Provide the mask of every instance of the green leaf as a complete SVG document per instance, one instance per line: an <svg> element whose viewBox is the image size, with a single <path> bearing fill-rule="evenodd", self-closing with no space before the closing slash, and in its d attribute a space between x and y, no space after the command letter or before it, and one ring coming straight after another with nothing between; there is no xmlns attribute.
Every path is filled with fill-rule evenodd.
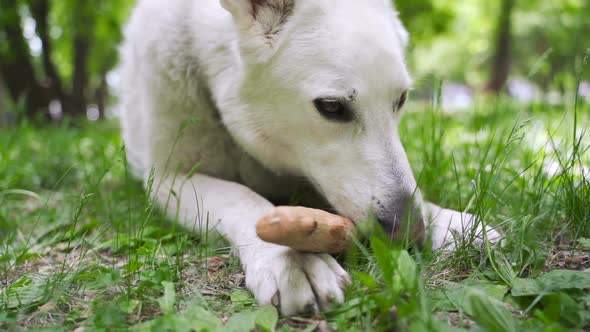
<svg viewBox="0 0 590 332"><path fill-rule="evenodd" d="M266 306L253 311L243 312L234 314L225 326L224 325L223 331L236 332L249 332L254 330L257 328L264 332L274 332L279 319L278 311L273 306Z"/></svg>
<svg viewBox="0 0 590 332"><path fill-rule="evenodd" d="M266 306L258 310L255 324L261 331L266 332L274 332L276 327L278 323L279 317L278 312L276 308L272 306Z"/></svg>
<svg viewBox="0 0 590 332"><path fill-rule="evenodd" d="M382 271L385 282L390 286L393 281L394 268L393 265L393 259L390 248L381 240L374 236L371 240L371 247L375 256L378 265Z"/></svg>
<svg viewBox="0 0 590 332"><path fill-rule="evenodd" d="M375 278L371 275L367 273L363 273L359 272L360 273L355 273L355 277L364 285L371 290L377 289L378 285L378 284Z"/></svg>
<svg viewBox="0 0 590 332"><path fill-rule="evenodd" d="M0 289L0 307L8 309L25 308L34 304L38 304L45 298L45 292L47 288L44 284L42 280L35 280L31 279L27 276L23 276L6 289Z"/></svg>
<svg viewBox="0 0 590 332"><path fill-rule="evenodd" d="M254 330L256 326L256 323L258 315L257 311L251 311L249 312L245 312L237 313L233 315L225 326L223 331L234 332L249 332Z"/></svg>
<svg viewBox="0 0 590 332"><path fill-rule="evenodd" d="M581 271L561 270L554 270L536 279L528 279L514 278L512 281L512 288L511 292L513 296L519 297L528 296L536 296L544 293L548 293L570 289L590 289L590 273Z"/></svg>
<svg viewBox="0 0 590 332"><path fill-rule="evenodd" d="M581 271L561 270L554 270L536 279L543 286L545 290L550 290L552 291L570 289L590 289L590 273Z"/></svg>
<svg viewBox="0 0 590 332"><path fill-rule="evenodd" d="M478 289L482 291L489 296L497 300L502 301L509 290L508 286L502 284L498 284L490 281L482 280L470 280L468 279L461 282L462 285L469 287Z"/></svg>
<svg viewBox="0 0 590 332"><path fill-rule="evenodd" d="M516 324L512 317L510 312L505 308L501 300L507 291L507 287L502 285L498 285L485 281L470 281L459 284L452 284L444 293L445 298L440 296L440 292L434 293L438 295L439 301L436 305L436 309L450 311L457 310L462 311L476 320L481 327L490 332L501 331L516 331ZM469 286L464 285L469 283Z"/></svg>
<svg viewBox="0 0 590 332"><path fill-rule="evenodd" d="M234 288L231 293L230 296L231 301L233 304L242 305L251 305L255 302L253 297L250 292L244 289L238 288Z"/></svg>
<svg viewBox="0 0 590 332"><path fill-rule="evenodd" d="M182 315L166 315L147 322L136 325L130 330L137 332L165 331L188 332L219 332L224 331L222 322L215 315L199 305L191 305Z"/></svg>
<svg viewBox="0 0 590 332"><path fill-rule="evenodd" d="M542 288L538 281L533 279L514 278L511 282L512 284L511 294L516 297L535 296L541 294Z"/></svg>
<svg viewBox="0 0 590 332"><path fill-rule="evenodd" d="M439 311L450 312L459 310L459 306L455 305L454 301L450 299L450 295L452 295L452 290L442 288L438 288L428 292L427 298L429 299L432 306L433 310Z"/></svg>
<svg viewBox="0 0 590 332"><path fill-rule="evenodd" d="M162 297L158 299L158 303L162 311L166 314L170 314L174 313L175 301L176 301L175 288L173 283L164 281L163 280L162 284L164 288L164 293Z"/></svg>
<svg viewBox="0 0 590 332"><path fill-rule="evenodd" d="M221 320L216 316L212 313L199 305L193 305L187 309L184 315L187 319L190 324L192 330L199 332L211 332L222 331L223 326Z"/></svg>
<svg viewBox="0 0 590 332"><path fill-rule="evenodd" d="M16 330L17 320L16 313L12 312L0 311L0 323L3 327L4 328L8 327L8 330Z"/></svg>
<svg viewBox="0 0 590 332"><path fill-rule="evenodd" d="M471 288L467 295L467 301L472 312L470 314L473 318L485 331L492 332L517 332L517 325L510 312L501 301L496 300L490 297L480 290Z"/></svg>
<svg viewBox="0 0 590 332"><path fill-rule="evenodd" d="M480 291L492 298L502 302L508 290L508 286L501 285L483 280L466 280L460 283L450 283L445 289L438 289L433 292L430 297L433 301L435 309L445 311L453 311L462 310L470 314L472 311L466 299L467 294L472 288Z"/></svg>
<svg viewBox="0 0 590 332"><path fill-rule="evenodd" d="M429 332L429 329L425 322L420 320L412 321L408 329L409 332Z"/></svg>
<svg viewBox="0 0 590 332"><path fill-rule="evenodd" d="M407 251L400 251L397 261L397 271L400 275L404 288L409 288L409 290L415 290L418 285L418 281L417 264Z"/></svg>
<svg viewBox="0 0 590 332"><path fill-rule="evenodd" d="M573 326L579 326L583 322L587 315L587 311L585 308L585 303L577 301L566 293L560 293L558 294L551 294L544 297L542 301L543 313L545 317L554 322L566 322Z"/></svg>

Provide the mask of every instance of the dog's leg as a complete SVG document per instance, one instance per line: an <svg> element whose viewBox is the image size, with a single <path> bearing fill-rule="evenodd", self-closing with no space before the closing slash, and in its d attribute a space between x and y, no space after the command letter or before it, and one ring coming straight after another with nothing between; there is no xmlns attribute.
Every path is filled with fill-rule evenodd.
<svg viewBox="0 0 590 332"><path fill-rule="evenodd" d="M424 203L423 209L424 214L432 240L432 245L434 249L444 248L451 250L455 247L454 241L465 234L473 234L480 240L484 239L484 235L489 241L496 241L500 239L500 234L489 226L485 226L485 233L484 226L474 215L468 213L464 213L440 207L431 203Z"/></svg>
<svg viewBox="0 0 590 332"><path fill-rule="evenodd" d="M168 215L179 220L185 227L196 230L206 225L199 216L198 207L203 206L201 216L208 216L211 230L215 229L229 241L238 254L246 275L246 285L261 305L271 304L279 307L284 315L291 315L308 312L313 312L330 307L332 303L342 302L344 298L343 289L350 281L349 276L330 255L303 254L284 247L263 242L257 236L255 230L255 222L273 207L271 203L245 186L203 175L196 175L189 178L177 177L173 180L167 179L156 181L155 198L159 205L166 210Z"/></svg>

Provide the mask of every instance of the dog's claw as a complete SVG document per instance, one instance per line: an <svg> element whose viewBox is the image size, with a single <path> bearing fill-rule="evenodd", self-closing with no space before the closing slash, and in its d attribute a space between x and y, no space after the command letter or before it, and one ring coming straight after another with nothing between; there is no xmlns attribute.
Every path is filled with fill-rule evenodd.
<svg viewBox="0 0 590 332"><path fill-rule="evenodd" d="M342 276L341 275L339 280L342 288L346 288L348 287L352 284L352 280L351 280L350 276L346 275Z"/></svg>
<svg viewBox="0 0 590 332"><path fill-rule="evenodd" d="M271 300L271 304L275 307L280 308L280 294L278 290L274 295Z"/></svg>
<svg viewBox="0 0 590 332"><path fill-rule="evenodd" d="M309 302L304 308L303 314L313 314L319 312L317 304L314 302Z"/></svg>
<svg viewBox="0 0 590 332"><path fill-rule="evenodd" d="M335 296L333 294L329 294L326 298L326 302L330 304L333 304L336 300Z"/></svg>

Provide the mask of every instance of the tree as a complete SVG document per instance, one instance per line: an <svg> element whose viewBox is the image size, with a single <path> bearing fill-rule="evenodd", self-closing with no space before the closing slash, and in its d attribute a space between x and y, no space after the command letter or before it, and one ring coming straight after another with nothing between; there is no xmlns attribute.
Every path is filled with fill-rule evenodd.
<svg viewBox="0 0 590 332"><path fill-rule="evenodd" d="M564 92L576 88L578 76L590 78L590 66L580 66L583 59L590 49L590 18L590 1L564 0L555 1L543 0L530 1L520 0L514 13L518 18L514 23L519 25L514 37L514 63L517 73L530 78L542 87L544 91L557 88Z"/></svg>
<svg viewBox="0 0 590 332"><path fill-rule="evenodd" d="M73 24L76 28L72 35L73 51L73 60L74 68L72 80L72 102L75 113L85 113L87 102L87 88L89 80L89 60L90 52L93 42L93 31L95 22L90 3L86 1L74 1L73 6Z"/></svg>
<svg viewBox="0 0 590 332"><path fill-rule="evenodd" d="M47 89L37 80L33 63L29 47L24 37L17 0L0 0L0 75L5 78L9 94L14 101L19 101L22 97L26 99L27 116L33 117L40 110L47 107L49 100L49 95Z"/></svg>
<svg viewBox="0 0 590 332"><path fill-rule="evenodd" d="M397 0L393 2L400 15L400 17L411 34L412 40L414 44L424 43L430 41L440 34L446 32L453 19L454 14L450 7L442 5L435 1L431 0Z"/></svg>
<svg viewBox="0 0 590 332"><path fill-rule="evenodd" d="M71 116L86 115L87 103L97 103L103 115L108 98L107 74L113 69L118 60L117 46L122 38L122 25L133 3L131 0L104 0L97 3L75 0L0 0L0 73L6 80L11 99L17 101L23 97L27 102L27 115L32 117L40 111L46 113L50 101L59 100L64 113ZM35 21L35 32L40 41L41 47L39 54L32 54L27 40L24 36L23 21Z"/></svg>
<svg viewBox="0 0 590 332"><path fill-rule="evenodd" d="M4 127L6 125L7 119L7 113L6 111L7 107L6 102L6 98L4 94L5 92L3 80L0 74L0 128Z"/></svg>
<svg viewBox="0 0 590 332"><path fill-rule="evenodd" d="M512 18L515 1L513 0L502 0L496 31L495 44L495 48L491 67L490 78L486 88L487 91L498 94L504 89L509 77L512 52Z"/></svg>
<svg viewBox="0 0 590 332"><path fill-rule="evenodd" d="M62 80L52 59L51 55L53 51L53 44L49 34L49 19L50 5L49 0L31 0L30 7L32 16L35 20L36 24L36 31L41 41L42 47L42 52L41 54L43 67L45 75L45 83L51 90L52 95L57 97L64 108L67 108L69 101L64 91Z"/></svg>

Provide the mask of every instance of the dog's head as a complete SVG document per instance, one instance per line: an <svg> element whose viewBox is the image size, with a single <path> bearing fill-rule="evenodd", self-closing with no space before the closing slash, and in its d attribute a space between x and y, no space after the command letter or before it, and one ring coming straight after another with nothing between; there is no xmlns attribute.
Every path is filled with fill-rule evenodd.
<svg viewBox="0 0 590 332"><path fill-rule="evenodd" d="M243 114L223 114L232 133L242 145L268 167L305 176L314 184L339 213L358 221L365 220L372 212L388 231L397 236L408 231L414 236L422 229L423 223L420 210L421 198L397 129L400 114L412 82L403 58L408 36L389 0L222 0L222 4L232 15L240 37L239 48L245 71L240 94L241 102L248 105Z"/></svg>

